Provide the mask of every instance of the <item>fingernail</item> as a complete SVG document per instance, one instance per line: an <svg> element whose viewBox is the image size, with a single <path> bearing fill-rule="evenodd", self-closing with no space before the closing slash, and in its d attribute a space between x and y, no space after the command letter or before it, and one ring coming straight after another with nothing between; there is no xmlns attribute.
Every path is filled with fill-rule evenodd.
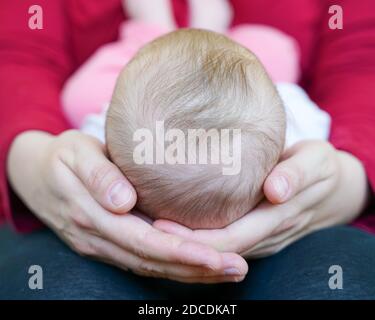
<svg viewBox="0 0 375 320"><path fill-rule="evenodd" d="M121 207L125 205L131 200L132 194L131 190L129 188L126 184L122 182L117 182L111 189L109 194L110 200L115 207Z"/></svg>
<svg viewBox="0 0 375 320"><path fill-rule="evenodd" d="M224 274L226 275L230 275L237 276L241 275L241 274L238 269L237 269L233 267L229 268L228 268L224 270Z"/></svg>
<svg viewBox="0 0 375 320"><path fill-rule="evenodd" d="M289 186L287 179L283 176L280 176L272 179L272 184L276 192L280 198L280 199L284 199L287 195L288 194Z"/></svg>

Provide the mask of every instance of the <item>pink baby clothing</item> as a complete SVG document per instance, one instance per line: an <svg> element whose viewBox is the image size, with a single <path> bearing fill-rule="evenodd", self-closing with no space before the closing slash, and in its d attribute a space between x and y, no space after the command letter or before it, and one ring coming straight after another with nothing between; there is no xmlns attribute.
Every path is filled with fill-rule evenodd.
<svg viewBox="0 0 375 320"><path fill-rule="evenodd" d="M82 125L84 118L89 114L101 113L108 105L118 76L122 68L126 65L143 45L170 31L159 26L133 21L123 23L120 27L119 40L113 43L107 44L98 49L88 61L82 65L76 73L66 82L61 96L64 113L73 127L78 128ZM274 82L280 82L297 83L299 75L299 55L298 48L294 39L277 29L261 25L240 25L228 31L227 36L254 52L263 64Z"/></svg>

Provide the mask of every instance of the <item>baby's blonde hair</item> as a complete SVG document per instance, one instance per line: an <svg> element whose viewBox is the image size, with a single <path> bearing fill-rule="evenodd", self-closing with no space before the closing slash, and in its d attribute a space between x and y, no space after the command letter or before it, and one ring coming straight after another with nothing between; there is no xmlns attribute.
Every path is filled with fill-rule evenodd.
<svg viewBox="0 0 375 320"><path fill-rule="evenodd" d="M270 171L277 162L283 149L285 137L285 117L283 105L274 85L256 56L243 47L224 36L213 32L193 29L183 29L165 35L143 47L121 73L118 79L107 116L106 131L107 147L111 158L135 187L138 195L137 209L154 218L164 218L176 221L192 228L220 228L241 217L254 207L263 196L262 189L263 182ZM137 165L133 159L134 144L133 135L137 129L144 128L154 130L156 121L164 121L165 129L177 128L185 132L189 129L241 129L241 172L237 175L223 175L220 167L216 165L173 165L169 164Z"/></svg>

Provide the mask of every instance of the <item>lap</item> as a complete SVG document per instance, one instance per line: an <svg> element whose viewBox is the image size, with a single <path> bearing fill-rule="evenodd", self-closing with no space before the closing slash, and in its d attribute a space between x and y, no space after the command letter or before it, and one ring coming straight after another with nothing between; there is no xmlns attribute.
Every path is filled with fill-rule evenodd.
<svg viewBox="0 0 375 320"><path fill-rule="evenodd" d="M144 278L80 256L74 253L49 230L44 230L28 235L18 235L3 227L0 231L0 299L150 299L186 298L199 297L246 299L358 299L375 298L375 237L350 227L335 227L316 232L291 245L279 253L267 258L249 261L249 274L243 282L234 284L200 285L189 285L158 279ZM28 270L31 265L40 265L43 270L43 290L31 290L28 286L29 277ZM343 290L331 290L328 285L329 278L333 275L328 272L330 265L340 265L343 271Z"/></svg>
<svg viewBox="0 0 375 320"><path fill-rule="evenodd" d="M0 255L0 298L21 299L151 299L164 298L157 292L156 279L145 279L146 281L135 275L97 261L80 256L71 250L49 230L43 230L27 235L18 235L7 228L0 231L0 252L5 253ZM43 290L31 290L28 285L30 275L27 271L31 265L39 265L43 271Z"/></svg>
<svg viewBox="0 0 375 320"><path fill-rule="evenodd" d="M350 227L341 226L321 230L309 235L286 248L277 254L267 258L258 260L253 263L249 260L249 275L242 284L242 290L240 294L249 299L375 299L375 237L360 230ZM329 279L335 274L329 274L330 266L340 266L342 270L343 289L331 290L329 284Z"/></svg>

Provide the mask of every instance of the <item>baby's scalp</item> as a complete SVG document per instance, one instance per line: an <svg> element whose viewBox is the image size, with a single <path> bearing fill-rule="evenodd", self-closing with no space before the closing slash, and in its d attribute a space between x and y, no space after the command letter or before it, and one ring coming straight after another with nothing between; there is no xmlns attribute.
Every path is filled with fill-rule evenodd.
<svg viewBox="0 0 375 320"><path fill-rule="evenodd" d="M107 116L106 131L107 147L112 160L117 164L134 186L138 195L137 208L153 218L164 218L173 220L193 228L214 228L223 227L242 216L255 206L262 196L262 185L269 172L277 162L283 148L285 136L285 117L283 105L272 82L259 61L251 52L224 36L213 32L193 29L177 30L159 38L142 48L121 73L118 79ZM134 141L134 137L139 130L146 129L153 133L152 147L155 154L160 144L155 137L157 128L162 122L165 133L176 128L188 138L166 142L166 148L172 144L188 157L189 133L193 129L198 133L193 144L199 149L201 141L207 141L207 164L186 162L182 164L158 163L139 164L134 161L134 152L140 142ZM213 157L216 146L208 144L215 137L207 133L215 131L219 132L240 130L240 171L234 175L223 175L222 164L213 163ZM238 154L233 133L233 139L228 139L233 158ZM158 157L154 154L153 161Z"/></svg>

